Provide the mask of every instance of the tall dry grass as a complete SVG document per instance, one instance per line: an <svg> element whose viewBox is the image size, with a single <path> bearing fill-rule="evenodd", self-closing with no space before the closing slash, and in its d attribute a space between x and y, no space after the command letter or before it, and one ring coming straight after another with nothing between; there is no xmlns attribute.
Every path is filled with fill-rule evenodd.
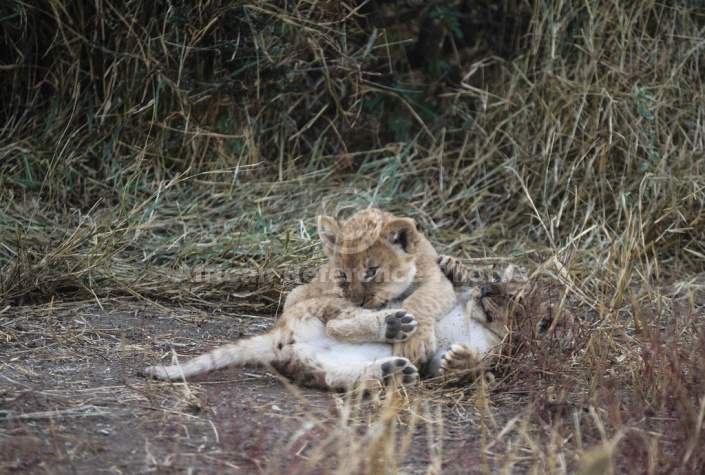
<svg viewBox="0 0 705 475"><path fill-rule="evenodd" d="M703 436L702 308L705 304L705 138L704 95L705 7L701 1L545 1L397 3L377 2L152 2L6 1L0 5L0 124L0 200L0 300L6 305L130 294L160 305L217 306L232 312L272 313L287 290L320 262L313 220L329 200L367 201L414 218L442 251L483 263L505 258L544 269L562 284L591 331L581 350L550 367L559 385L585 385L593 412L594 434L570 449L575 459L622 464L648 456L644 471L697 470L705 463L696 449ZM564 447L533 433L530 438L565 458ZM537 404L558 404L544 394ZM523 378L537 377L530 366Z"/></svg>

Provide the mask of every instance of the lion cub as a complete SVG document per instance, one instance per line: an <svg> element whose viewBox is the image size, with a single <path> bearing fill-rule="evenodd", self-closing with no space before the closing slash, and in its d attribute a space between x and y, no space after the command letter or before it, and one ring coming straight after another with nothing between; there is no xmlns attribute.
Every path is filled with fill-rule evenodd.
<svg viewBox="0 0 705 475"><path fill-rule="evenodd" d="M378 311L356 307L344 299L331 297L327 299L308 298L288 306L281 318L269 332L241 340L219 348L179 365L147 367L143 374L163 379L181 379L229 366L270 365L299 384L334 389L346 389L370 383L413 385L419 380L419 374L415 366L406 358L394 356L391 343L406 340L417 331L417 323L411 314L397 309ZM427 377L440 377L445 381L456 382L482 375L493 363L493 357L499 353L511 319L520 307L518 295L527 279L513 266L508 266L496 281L476 287L464 287L458 290L457 305L435 324L436 345L444 349L435 353L425 372ZM342 340L332 335L337 324L357 321L356 341ZM450 274L450 264L458 273L461 263L450 258L444 258L444 271Z"/></svg>
<svg viewBox="0 0 705 475"><path fill-rule="evenodd" d="M574 331L581 326L570 306L566 304L560 288L542 281L537 275L529 279L517 266L509 265L499 274L495 274L491 282L482 282L478 272L471 272L458 260L449 256L443 256L438 260L443 273L457 285L458 303L455 309L441 319L435 328L439 347L447 351L439 351L425 369L424 377L440 377L446 382L456 382L485 376L492 380L495 376L489 371L503 360L512 359L528 340L556 340L562 348L570 347L574 342Z"/></svg>
<svg viewBox="0 0 705 475"><path fill-rule="evenodd" d="M522 303L523 293L528 287L528 280L525 274L514 265L509 265L499 274L495 274L492 281L474 285L479 278L471 275L460 261L450 256L442 256L439 260L439 265L448 278L458 286L457 294L458 302L456 307L439 321L436 327L438 346L445 349L436 353L424 372L425 377L441 377L446 382L458 382L469 379L474 379L485 374L492 377L490 371L503 349L503 345L514 321L526 317Z"/></svg>
<svg viewBox="0 0 705 475"><path fill-rule="evenodd" d="M396 378L405 383L413 383L419 378L415 364L427 362L436 352L435 322L455 306L456 298L452 283L445 277L437 263L438 255L424 236L419 233L413 220L398 217L378 209L369 209L357 213L347 220L340 221L327 217L319 217L318 228L324 249L329 258L312 281L293 290L286 299L283 314L270 332L220 348L178 366L146 368L145 374L164 379L178 379L233 365L270 364L299 383L332 388L345 388L359 380ZM383 310L391 301L399 302L399 308Z"/></svg>
<svg viewBox="0 0 705 475"><path fill-rule="evenodd" d="M438 254L426 238L419 233L413 219L396 217L390 213L373 208L361 211L344 221L338 221L331 217L319 216L318 229L323 248L329 259L321 268L312 282L294 289L286 299L284 312L301 301L333 296L345 299L354 306L370 309L378 309L388 305L392 301L397 301L401 310L413 314L418 326L414 335L406 341L395 344L394 353L407 358L416 365L425 363L436 353L435 323L455 306L456 300L452 283L445 277L438 265ZM371 341L369 332L361 331L365 324L347 314L330 324L328 330L330 336L351 343Z"/></svg>

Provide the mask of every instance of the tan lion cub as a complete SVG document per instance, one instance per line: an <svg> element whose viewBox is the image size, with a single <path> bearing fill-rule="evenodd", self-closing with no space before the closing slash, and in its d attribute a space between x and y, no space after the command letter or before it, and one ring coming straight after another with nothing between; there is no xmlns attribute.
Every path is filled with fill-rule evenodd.
<svg viewBox="0 0 705 475"><path fill-rule="evenodd" d="M324 250L329 258L311 282L294 289L286 299L284 311L305 300L332 297L344 298L354 306L370 309L378 309L388 305L392 301L398 301L400 309L412 314L418 323L417 330L411 338L395 345L394 355L406 357L414 364L425 364L436 352L435 323L455 306L456 299L452 284L444 275L437 264L438 255L430 243L417 229L413 219L396 217L390 213L373 208L362 211L343 221L324 216L319 217L318 228ZM352 343L372 341L372 335L361 330L362 321L347 314L328 325L329 336ZM362 320L369 321L369 316L364 316Z"/></svg>
<svg viewBox="0 0 705 475"><path fill-rule="evenodd" d="M410 314L399 310L376 311L355 307L343 299L331 298L324 303L319 299L306 299L288 308L274 327L267 333L245 339L216 349L180 365L147 367L143 373L162 379L182 379L229 366L270 365L299 384L335 389L346 389L369 382L396 383L408 385L416 383L419 378L418 370L405 358L393 356L392 342L405 340L416 331L417 323ZM508 331L509 320L517 308L517 295L526 280L513 265L504 270L500 280L476 287L459 289L457 305L435 325L437 344L444 349L435 354L428 368L428 376L455 382L480 375L489 368ZM359 323L358 342L343 341L331 335L330 326L345 320L355 320ZM445 258L446 270L451 263L456 272L460 262Z"/></svg>
<svg viewBox="0 0 705 475"><path fill-rule="evenodd" d="M329 258L312 281L293 290L286 300L283 314L271 332L252 347L255 354L248 356L249 340L217 350L187 363L182 367L148 368L146 373L162 378L186 377L233 364L264 363L272 364L286 374L295 374L316 380L300 382L333 387L342 387L363 376L381 378L398 373L407 381L418 377L413 362L424 363L432 357L436 350L435 322L451 310L456 302L453 286L437 266L438 255L428 241L419 233L413 220L398 217L378 209L369 209L357 213L346 221L320 216L318 226L323 246ZM403 357L369 366L369 360L378 358L376 351L371 357L362 352L365 369L361 375L351 368L344 369L342 375L328 372L297 351L302 350L296 343L318 339L321 331L338 344L380 343L384 353L390 352L386 343L395 343L394 353ZM270 336L276 339L276 357L260 349ZM400 302L398 310L372 311L386 306L392 300Z"/></svg>

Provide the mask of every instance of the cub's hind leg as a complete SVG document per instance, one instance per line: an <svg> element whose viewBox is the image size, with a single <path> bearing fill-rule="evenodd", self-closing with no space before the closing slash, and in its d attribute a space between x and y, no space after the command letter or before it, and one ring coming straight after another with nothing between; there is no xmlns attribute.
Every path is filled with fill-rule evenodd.
<svg viewBox="0 0 705 475"><path fill-rule="evenodd" d="M494 376L491 372L486 370L487 364L481 359L467 346L461 343L454 343L441 358L441 363L440 374L445 382L451 382L456 383L468 380L474 380L483 375L490 382L494 381Z"/></svg>
<svg viewBox="0 0 705 475"><path fill-rule="evenodd" d="M408 359L399 357L388 357L367 363L350 363L326 372L325 379L327 386L331 389L351 389L356 386L368 384L376 381L388 386L401 385L409 386L418 383L419 375L417 369Z"/></svg>

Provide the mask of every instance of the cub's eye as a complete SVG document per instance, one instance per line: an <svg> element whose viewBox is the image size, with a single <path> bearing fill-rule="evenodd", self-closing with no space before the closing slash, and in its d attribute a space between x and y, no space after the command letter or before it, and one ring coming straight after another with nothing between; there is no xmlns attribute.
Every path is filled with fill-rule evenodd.
<svg viewBox="0 0 705 475"><path fill-rule="evenodd" d="M376 275L378 267L369 267L365 272L364 276L364 280L370 280Z"/></svg>
<svg viewBox="0 0 705 475"><path fill-rule="evenodd" d="M344 272L339 270L339 271L336 272L336 278L343 280L347 280L347 274Z"/></svg>
<svg viewBox="0 0 705 475"><path fill-rule="evenodd" d="M493 283L500 283L502 281L500 275L496 273L493 276Z"/></svg>

